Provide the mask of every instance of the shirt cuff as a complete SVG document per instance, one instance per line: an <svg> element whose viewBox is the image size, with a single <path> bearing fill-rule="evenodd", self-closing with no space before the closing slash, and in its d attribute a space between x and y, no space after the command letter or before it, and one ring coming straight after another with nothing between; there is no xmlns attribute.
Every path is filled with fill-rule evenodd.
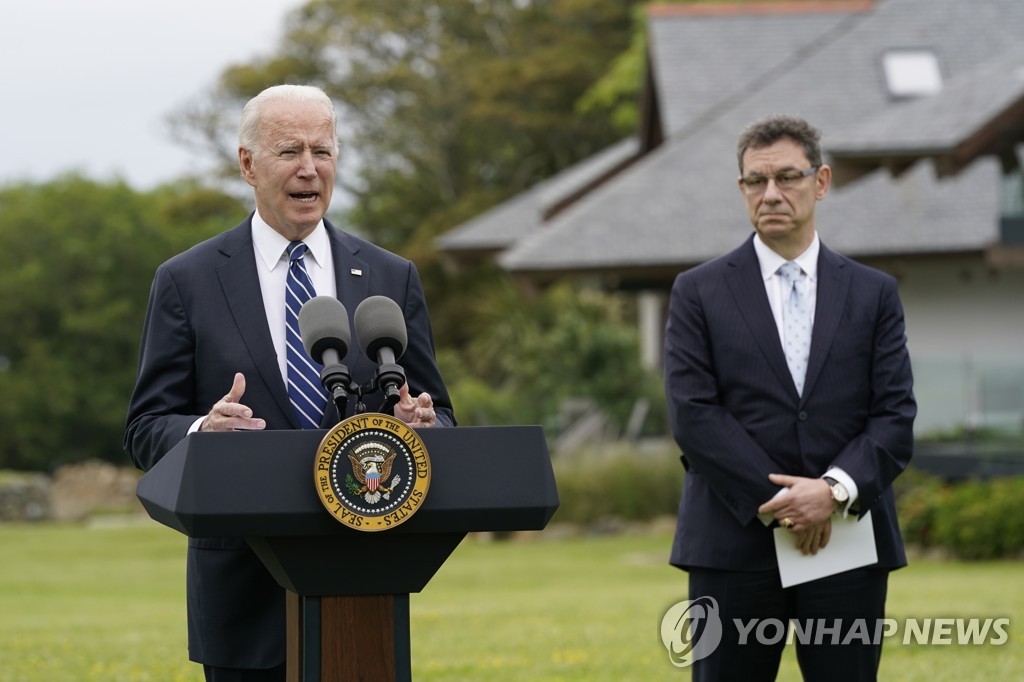
<svg viewBox="0 0 1024 682"><path fill-rule="evenodd" d="M842 508L841 513L843 518L847 517L851 507L858 497L858 490L855 482L847 473L840 468L836 467L830 467L823 477L828 477L834 479L845 487L849 495L848 500Z"/></svg>
<svg viewBox="0 0 1024 682"><path fill-rule="evenodd" d="M205 414L204 416L200 417L191 425L186 434L187 435L198 432L205 418Z"/></svg>

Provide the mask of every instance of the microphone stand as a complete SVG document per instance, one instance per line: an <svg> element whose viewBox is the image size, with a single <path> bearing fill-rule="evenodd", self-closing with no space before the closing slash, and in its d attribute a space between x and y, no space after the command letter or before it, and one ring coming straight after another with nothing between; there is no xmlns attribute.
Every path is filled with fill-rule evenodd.
<svg viewBox="0 0 1024 682"><path fill-rule="evenodd" d="M325 364L320 374L321 383L331 396L338 411L339 419L343 419L347 411L348 395L351 391L352 381L350 373L346 366L340 363Z"/></svg>
<svg viewBox="0 0 1024 682"><path fill-rule="evenodd" d="M403 368L392 362L379 365L374 382L379 389L384 393L384 398L379 412L386 412L393 409L400 399L400 387L405 384L406 380Z"/></svg>
<svg viewBox="0 0 1024 682"><path fill-rule="evenodd" d="M387 363L379 365L376 376L365 385L359 385L353 381L347 367L339 363L325 365L320 374L321 382L332 398L338 411L339 420L344 419L347 409L349 395L356 396L355 414L362 414L367 411L364 396L378 390L383 391L384 397L378 412L389 413L400 400L400 387L406 380L404 369L395 363Z"/></svg>

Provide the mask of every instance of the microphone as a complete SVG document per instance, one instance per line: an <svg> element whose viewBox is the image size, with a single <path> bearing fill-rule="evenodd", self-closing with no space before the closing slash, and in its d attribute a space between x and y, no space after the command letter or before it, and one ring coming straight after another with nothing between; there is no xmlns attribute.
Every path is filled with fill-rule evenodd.
<svg viewBox="0 0 1024 682"><path fill-rule="evenodd" d="M351 377L348 368L341 363L348 351L351 340L351 333L347 311L341 301L329 296L316 296L305 303L299 311L298 320L300 334L304 348L312 360L324 366L320 376L323 386L333 398L341 417L345 416Z"/></svg>
<svg viewBox="0 0 1024 682"><path fill-rule="evenodd" d="M376 377L376 383L385 396L385 401L382 411L394 406L399 400L399 390L406 380L404 369L395 363L403 355L408 339L404 315L398 304L390 298L378 295L366 298L358 306L354 315L355 330L363 352L370 358L376 360L379 364Z"/></svg>

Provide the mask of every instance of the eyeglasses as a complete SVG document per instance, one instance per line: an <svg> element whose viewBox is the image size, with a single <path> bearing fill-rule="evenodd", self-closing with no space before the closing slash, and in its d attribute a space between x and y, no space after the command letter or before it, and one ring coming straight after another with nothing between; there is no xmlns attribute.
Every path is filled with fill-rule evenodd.
<svg viewBox="0 0 1024 682"><path fill-rule="evenodd" d="M738 180L746 193L754 195L764 192L767 188L769 180L774 180L776 187L780 190L792 189L800 183L802 179L816 173L820 166L814 166L801 170L787 170L771 175L751 174Z"/></svg>

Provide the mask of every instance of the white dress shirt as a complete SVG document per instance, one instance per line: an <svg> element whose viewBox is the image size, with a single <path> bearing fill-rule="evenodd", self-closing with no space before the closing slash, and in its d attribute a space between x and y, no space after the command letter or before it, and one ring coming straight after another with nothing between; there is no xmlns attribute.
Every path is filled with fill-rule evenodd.
<svg viewBox="0 0 1024 682"><path fill-rule="evenodd" d="M787 260L771 249L755 234L754 245L769 301L781 342L785 346L783 315L785 300L789 293L787 282L778 270ZM794 260L807 276L800 279L797 285L810 311L812 329L816 309L817 277L817 265L820 248L820 242L816 232L812 243L803 253Z"/></svg>
<svg viewBox="0 0 1024 682"><path fill-rule="evenodd" d="M265 222L257 211L252 218L252 238L263 301L263 305L282 377L287 385L287 370L285 328L285 296L289 263L287 252L289 241ZM337 291L332 254L328 236L322 220L303 241L309 249L304 257L305 267L317 295L336 297Z"/></svg>
<svg viewBox="0 0 1024 682"><path fill-rule="evenodd" d="M782 345L785 346L783 315L785 296L788 296L787 283L778 269L788 261L763 242L759 235L755 234L753 241L767 295ZM812 244L801 254L794 259L806 276L797 284L809 307L812 325L815 316L818 275L817 268L820 249L820 241L816 232ZM830 467L825 476L835 479L845 487L849 494L849 498L842 510L844 518L849 512L850 507L856 499L858 493L856 484L846 472L837 467ZM772 519L770 515L761 515L762 520L768 525Z"/></svg>

